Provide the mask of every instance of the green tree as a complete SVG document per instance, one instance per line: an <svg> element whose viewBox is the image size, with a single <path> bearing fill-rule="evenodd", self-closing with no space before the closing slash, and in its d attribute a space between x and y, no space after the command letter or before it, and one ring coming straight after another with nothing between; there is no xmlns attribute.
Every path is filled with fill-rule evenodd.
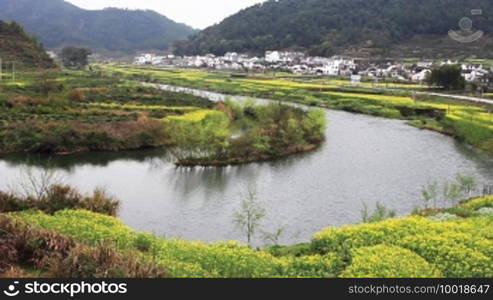
<svg viewBox="0 0 493 300"><path fill-rule="evenodd" d="M473 193L477 186L476 180L473 176L469 176L460 174L457 174L456 179L457 182L460 187L460 189L467 197L471 197Z"/></svg>
<svg viewBox="0 0 493 300"><path fill-rule="evenodd" d="M204 119L198 122L182 121L174 121L169 124L167 131L177 148L171 153L179 160L199 158L210 157L219 157L225 153L229 143L229 138L231 134L229 126L229 119L223 112L214 112L208 114Z"/></svg>
<svg viewBox="0 0 493 300"><path fill-rule="evenodd" d="M446 90L465 90L465 80L462 76L461 71L461 67L458 65L445 65L441 67L433 70L429 76L428 75L427 81L428 85L433 86L439 86Z"/></svg>
<svg viewBox="0 0 493 300"><path fill-rule="evenodd" d="M296 119L290 118L285 123L283 134L284 143L291 146L295 146L302 145L305 143L304 136L304 132L298 121Z"/></svg>
<svg viewBox="0 0 493 300"><path fill-rule="evenodd" d="M321 109L311 109L308 113L303 124L303 128L305 132L305 140L309 142L314 142L319 141L323 138L327 124L327 121L325 111Z"/></svg>
<svg viewBox="0 0 493 300"><path fill-rule="evenodd" d="M434 206L436 209L436 201L438 194L438 182L434 182L423 188L421 192L424 200L425 205L425 209L429 209L429 201L433 201Z"/></svg>
<svg viewBox="0 0 493 300"><path fill-rule="evenodd" d="M257 200L256 191L253 189L249 189L247 197L241 202L241 206L239 211L235 212L233 216L235 225L245 232L248 244L251 246L251 241L256 232L261 220L265 217L266 211Z"/></svg>
<svg viewBox="0 0 493 300"><path fill-rule="evenodd" d="M85 67L88 63L88 57L92 54L91 50L85 48L81 48L69 46L62 49L60 56L63 66L67 68L75 69L79 69Z"/></svg>
<svg viewBox="0 0 493 300"><path fill-rule="evenodd" d="M383 205L377 201L374 212L369 211L368 207L366 203L363 203L363 208L361 212L362 217L362 221L365 223L373 223L381 221L386 219L393 218L396 216L396 212L393 210L387 208Z"/></svg>

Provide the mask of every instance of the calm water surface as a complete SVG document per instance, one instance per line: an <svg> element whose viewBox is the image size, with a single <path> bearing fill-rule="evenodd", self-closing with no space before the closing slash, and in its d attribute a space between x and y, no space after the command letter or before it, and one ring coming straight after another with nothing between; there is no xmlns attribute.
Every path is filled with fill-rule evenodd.
<svg viewBox="0 0 493 300"><path fill-rule="evenodd" d="M66 183L72 184L87 192L98 186L105 187L122 202L120 216L130 227L172 237L209 241L234 239L244 240L243 235L233 225L232 216L250 187L256 187L258 197L268 212L260 231L273 232L282 227L286 230L280 242L289 243L308 241L312 234L327 226L360 222L363 202L372 207L379 202L401 214L407 214L421 202L420 189L431 181L453 179L457 173L475 175L479 182L486 183L493 182L493 161L447 137L433 132L420 130L406 125L401 121L378 118L329 110L327 116L329 123L326 143L317 151L267 163L257 163L243 166L211 169L177 169L168 158L164 150L156 150L120 153L92 153L50 158L43 156L9 155L0 157L0 189L5 189L16 184L24 167L42 168L48 165L54 166ZM201 93L219 101L223 96L215 93ZM262 246L263 240L259 233L256 243Z"/></svg>

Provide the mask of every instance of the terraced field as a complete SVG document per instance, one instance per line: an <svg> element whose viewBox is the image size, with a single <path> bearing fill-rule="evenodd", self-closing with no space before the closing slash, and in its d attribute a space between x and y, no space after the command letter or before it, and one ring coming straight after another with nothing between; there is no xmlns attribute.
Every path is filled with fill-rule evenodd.
<svg viewBox="0 0 493 300"><path fill-rule="evenodd" d="M55 70L43 72L29 71L19 72L16 82L4 81L0 83L0 153L21 152L30 152L69 153L95 150L114 151L163 146L170 143L165 131L165 120L170 117L191 118L199 121L214 104L208 100L184 94L162 91L113 77L106 77L97 72L75 71L60 71Z"/></svg>

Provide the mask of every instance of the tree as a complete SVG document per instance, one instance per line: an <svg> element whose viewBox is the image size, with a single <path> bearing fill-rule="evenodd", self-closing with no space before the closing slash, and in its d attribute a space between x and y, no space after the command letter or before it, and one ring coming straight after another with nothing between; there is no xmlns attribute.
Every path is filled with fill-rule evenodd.
<svg viewBox="0 0 493 300"><path fill-rule="evenodd" d="M259 225L261 220L265 217L266 211L257 200L256 193L254 189L250 189L246 198L242 201L240 211L234 212L234 222L239 228L245 232L247 239L248 245L251 245L251 241Z"/></svg>
<svg viewBox="0 0 493 300"><path fill-rule="evenodd" d="M396 216L396 212L393 210L387 208L383 205L378 202L376 204L375 210L372 212L370 212L366 203L363 203L363 208L361 212L362 217L362 221L365 223L373 223L385 220L386 219L393 218Z"/></svg>
<svg viewBox="0 0 493 300"><path fill-rule="evenodd" d="M428 85L433 86L439 86L446 90L465 90L465 80L462 76L461 71L461 67L458 65L445 65L441 67L433 70L429 76L428 75L427 81Z"/></svg>
<svg viewBox="0 0 493 300"><path fill-rule="evenodd" d="M327 124L326 114L324 110L320 109L313 109L308 112L308 114L303 124L303 128L305 132L305 139L309 142L319 141L324 135Z"/></svg>
<svg viewBox="0 0 493 300"><path fill-rule="evenodd" d="M176 146L172 153L178 160L195 159L200 158L219 157L224 154L229 144L229 138L231 134L228 117L222 112L217 111L210 113L200 121L180 120L176 120L169 123L167 132Z"/></svg>
<svg viewBox="0 0 493 300"><path fill-rule="evenodd" d="M457 173L456 180L459 185L461 190L467 197L471 197L473 193L477 186L476 180L473 176L469 176L460 174L458 174Z"/></svg>
<svg viewBox="0 0 493 300"><path fill-rule="evenodd" d="M436 208L436 201L438 194L438 183L436 182L434 182L423 188L421 192L425 203L425 209L427 209L429 208L428 203L433 200L434 207Z"/></svg>
<svg viewBox="0 0 493 300"><path fill-rule="evenodd" d="M67 68L78 69L85 67L88 63L88 57L92 54L91 50L85 48L81 48L69 46L62 49L60 56L62 60L63 66Z"/></svg>

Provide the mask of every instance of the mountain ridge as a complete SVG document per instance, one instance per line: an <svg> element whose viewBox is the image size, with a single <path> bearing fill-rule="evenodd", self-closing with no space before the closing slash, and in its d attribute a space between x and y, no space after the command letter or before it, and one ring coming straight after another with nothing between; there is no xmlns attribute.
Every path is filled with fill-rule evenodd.
<svg viewBox="0 0 493 300"><path fill-rule="evenodd" d="M493 10L493 2L488 0L362 0L270 0L242 10L218 23L184 40L176 42L174 46L175 53L187 55L211 53L219 55L232 51L258 54L268 50L284 49L303 50L313 55L329 56L336 54L367 52L367 56L379 55L386 56L386 52L404 51L407 56L412 55L417 50L406 44L414 39L419 40L426 36L432 38L420 46L424 46L436 39L441 41L434 56L448 55L451 48L457 49L462 56L472 51L485 56L493 57L493 52L489 50L493 44L493 17L486 12ZM459 30L459 21L466 17L475 22L472 29L479 28L487 34L479 43L464 44L454 41L450 38L446 40L449 30ZM473 9L482 9L482 14L472 15ZM400 48L405 45L405 49Z"/></svg>
<svg viewBox="0 0 493 300"><path fill-rule="evenodd" d="M23 25L27 31L37 36L44 45L49 48L60 48L68 45L85 46L97 51L118 51L128 53L152 49L163 50L169 47L174 41L185 38L196 31L187 25L175 22L168 18L154 11L148 10L132 10L112 8L108 8L101 10L88 10L80 8L63 0L0 0L0 19L16 21Z"/></svg>
<svg viewBox="0 0 493 300"><path fill-rule="evenodd" d="M41 44L39 44L35 37L29 36L19 24L15 22L5 22L0 19L0 58L2 62L2 69L11 68L14 63L16 68L52 68L56 67L55 63L49 56Z"/></svg>

